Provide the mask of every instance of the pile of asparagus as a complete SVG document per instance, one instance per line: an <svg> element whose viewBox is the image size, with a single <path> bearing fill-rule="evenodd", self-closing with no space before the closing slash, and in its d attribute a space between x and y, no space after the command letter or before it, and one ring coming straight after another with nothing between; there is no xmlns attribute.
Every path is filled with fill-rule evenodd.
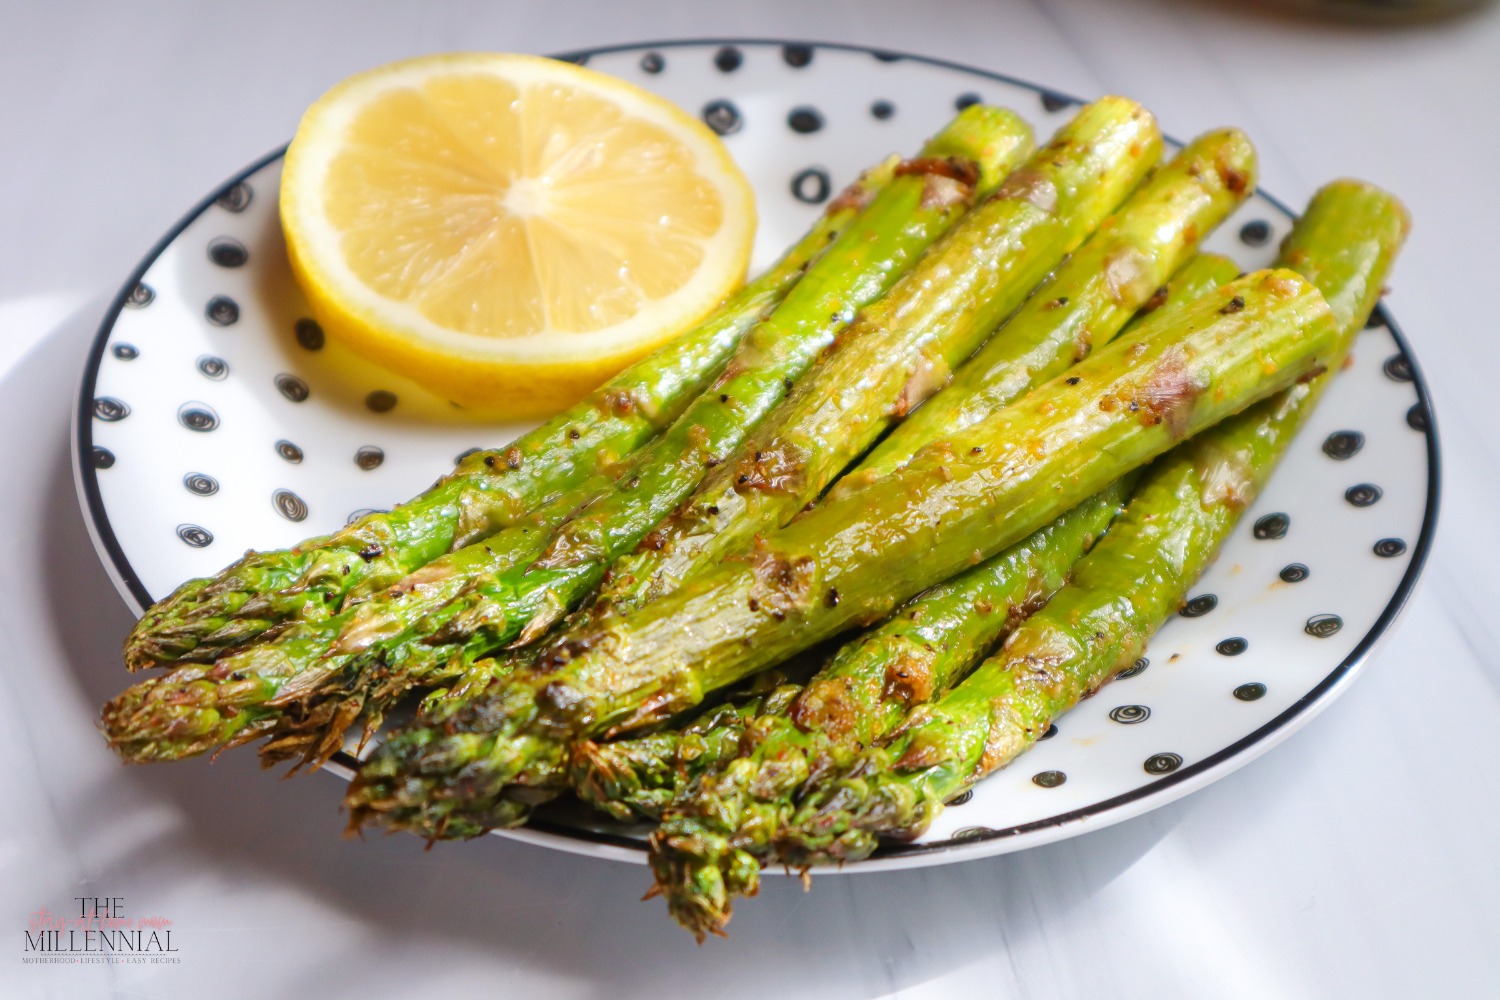
<svg viewBox="0 0 1500 1000"><path fill-rule="evenodd" d="M524 823L536 806L569 791L614 817L649 819L654 890L693 934L722 933L735 896L754 894L761 866L835 863L866 857L882 840L918 837L947 802L1030 747L1056 718L1131 664L1210 562L1301 426L1374 305L1409 224L1400 202L1367 184L1343 180L1320 190L1282 247L1277 268L1250 274L1196 248L1254 189L1254 148L1233 128L1203 135L1167 161L1155 119L1134 101L1109 96L1087 106L1037 150L1027 124L1006 109L970 106L910 159L881 162L835 199L801 241L700 325L510 446L472 455L417 499L286 551L253 552L211 579L192 580L148 611L125 642L128 668L168 667L105 705L101 728L127 761L171 760L259 740L267 763L323 764L358 726L361 751L394 704L425 690L416 720L376 744L346 795L352 830L371 824L445 840ZM801 654L840 641L820 667Z"/></svg>

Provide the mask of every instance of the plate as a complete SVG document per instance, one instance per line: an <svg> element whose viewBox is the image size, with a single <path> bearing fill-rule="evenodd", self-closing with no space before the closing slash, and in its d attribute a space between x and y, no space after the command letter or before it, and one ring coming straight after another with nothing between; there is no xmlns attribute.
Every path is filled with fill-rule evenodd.
<svg viewBox="0 0 1500 1000"><path fill-rule="evenodd" d="M863 871L956 861L1055 841L1141 814L1224 776L1303 726L1347 687L1391 625L1414 585L1433 537L1439 484L1438 445L1429 398L1414 357L1384 307L1357 342L1352 359L1181 614L1164 628L1135 667L1064 717L1044 742L945 811L925 837L842 870ZM354 358L322 335L291 279L276 217L280 151L253 164L190 212L144 260L111 307L88 359L76 413L75 466L80 497L105 566L137 613L186 578L211 574L247 548L284 547L416 494L468 449L503 444L526 427L477 425L413 384ZM1078 102L1048 89L939 60L843 45L734 40L621 46L565 56L654 90L701 117L720 133L756 189L761 219L753 267L765 266L802 232L831 193L888 152L913 150L958 108L977 100L1016 108L1045 138ZM642 861L642 832L560 809L506 835L570 851ZM1281 202L1257 193L1206 244L1252 269L1268 265L1293 216ZM345 776L354 760L344 755L328 768Z"/></svg>

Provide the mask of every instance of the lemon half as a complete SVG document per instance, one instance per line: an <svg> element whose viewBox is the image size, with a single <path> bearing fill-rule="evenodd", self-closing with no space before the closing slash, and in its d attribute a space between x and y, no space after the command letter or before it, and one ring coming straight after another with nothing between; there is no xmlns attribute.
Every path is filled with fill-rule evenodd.
<svg viewBox="0 0 1500 1000"><path fill-rule="evenodd" d="M367 71L339 83L306 111L286 156L280 195L281 217L294 273L319 323L357 352L472 410L504 417L555 412L707 314L744 279L755 228L753 192L715 134L665 99L610 76L564 62L526 55L473 53L420 57Z"/></svg>

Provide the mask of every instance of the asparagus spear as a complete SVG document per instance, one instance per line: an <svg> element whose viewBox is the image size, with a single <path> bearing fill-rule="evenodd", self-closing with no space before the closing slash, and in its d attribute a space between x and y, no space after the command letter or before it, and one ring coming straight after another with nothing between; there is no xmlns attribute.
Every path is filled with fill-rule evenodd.
<svg viewBox="0 0 1500 1000"><path fill-rule="evenodd" d="M1116 273L1131 266L1130 280L1090 279L1087 291L1123 316L1139 306L1189 252L1199 233L1211 230L1246 190L1254 156L1238 133L1201 141L1158 175L1117 220L1105 219L1155 165L1162 143L1154 118L1134 101L1109 96L1083 108L988 201L974 209L885 297L864 312L770 420L761 426L730 461L714 470L686 503L613 569L597 605L618 613L641 606L749 544L757 533L785 524L898 419L921 404L1056 265L1104 221L1105 229L1063 269L1069 276L1102 263L1095 244L1111 244ZM1034 328L1067 328L1099 309L1083 305L1072 280L1061 286L1078 301L1060 308L1030 304L993 340L1014 346L1047 338L1060 367L1073 360L1074 329L1039 337ZM1242 180L1232 194L1217 180L1225 171ZM1117 222L1131 237L1112 233ZM1059 285L1055 277L1039 295Z"/></svg>
<svg viewBox="0 0 1500 1000"><path fill-rule="evenodd" d="M956 374L952 384L893 431L838 488L847 493L903 465L926 442L973 424L1089 354L1095 344L1107 343L1191 255L1200 238L1212 231L1253 190L1257 164L1252 144L1240 130L1227 129L1209 133L1190 143L1089 240L996 336Z"/></svg>
<svg viewBox="0 0 1500 1000"><path fill-rule="evenodd" d="M641 737L598 743L584 739L572 749L569 778L580 798L617 817L660 818L665 808L695 792L689 810L732 823L735 794L760 796L786 782L784 760L801 755L809 774L827 767L839 751L873 744L895 728L911 705L938 696L1014 623L992 613L995 608L1016 605L1006 597L1015 592L1009 568L1022 569L1011 557L1024 550L1032 560L1060 559L1060 566L1071 566L1066 540L1073 526L1086 523L1092 529L1085 539L1104 530L1098 514L1116 507L1106 499L1114 492L1130 493L1125 479L1007 552L919 597L880 628L853 640L812 680L808 694L794 685L758 714L713 712L711 722L695 722L690 735L668 730ZM1188 261L1127 326L1127 331L1148 316L1163 317L1238 276L1238 264L1218 254L1200 254ZM759 766L739 765L733 780L715 781L706 789L695 788L705 775L716 774L738 756L727 752L738 745L748 724L756 728L754 739L745 742ZM902 680L909 662L933 677L919 688ZM1056 587L1029 594L1024 605L1033 606ZM853 725L828 725L833 705L838 720L851 720Z"/></svg>
<svg viewBox="0 0 1500 1000"><path fill-rule="evenodd" d="M1148 323L987 420L925 448L906 468L845 499L828 503L781 530L762 546L632 615L608 621L592 634L549 649L537 668L514 673L434 727L418 727L395 735L367 761L346 799L354 824L376 821L447 837L472 835L509 818L490 812L497 799L549 794L563 784L566 748L573 739L630 732L701 703L703 696L858 623L877 621L910 596L1006 548L1180 440L1320 369L1336 332L1328 307L1310 284L1285 270L1253 274L1160 321Z"/></svg>
<svg viewBox="0 0 1500 1000"><path fill-rule="evenodd" d="M1184 444L1157 462L1105 539L1077 565L1072 581L1013 633L1002 649L943 698L915 712L897 741L858 756L842 772L800 787L798 804L770 803L751 805L729 827L707 813L673 815L653 836L653 868L675 917L698 935L722 930L733 895L755 892L758 857L773 852L784 864L801 865L864 858L883 837L914 838L930 825L943 803L1029 748L1053 720L1135 661L1149 638L1181 603L1265 482L1329 381L1327 375L1297 384ZM1341 180L1320 190L1284 245L1279 261L1304 273L1325 294L1340 329L1328 361L1337 369L1373 306L1409 225L1405 210L1393 197L1369 185Z"/></svg>
<svg viewBox="0 0 1500 1000"><path fill-rule="evenodd" d="M782 300L806 268L890 180L897 164L894 158L872 169L833 202L808 233L766 272L745 286L702 323L610 380L582 401L505 447L469 455L425 493L389 512L372 512L331 535L310 539L290 549L251 553L211 578L191 579L146 612L125 641L125 662L130 670L183 661L213 661L223 652L252 642L292 622L320 620L339 610L344 601L374 594L440 555L515 523L556 494L604 472L670 424L727 364L746 331Z"/></svg>
<svg viewBox="0 0 1500 1000"><path fill-rule="evenodd" d="M1199 253L1191 259L1165 284L1160 287L1125 326L1122 333L1128 333L1141 323L1165 315L1183 307L1205 294L1235 279L1243 273L1236 262L1225 256L1213 253Z"/></svg>
<svg viewBox="0 0 1500 1000"><path fill-rule="evenodd" d="M712 782L715 815L728 815L733 795L770 796L781 787L798 787L805 778L876 741L896 727L910 709L945 691L1000 638L1063 584L1072 565L1105 529L1126 499L1135 476L1130 474L1004 552L919 596L881 626L850 641L805 686L786 691L756 714L717 711L682 732L684 741L675 752L671 731L605 743L582 740L571 751L570 781L582 799L619 818L634 814L653 818L699 780L731 763L734 775ZM749 727L744 753L730 755Z"/></svg>
<svg viewBox="0 0 1500 1000"><path fill-rule="evenodd" d="M223 658L209 668L188 667L131 689L106 706L102 723L115 748L130 760L158 760L195 754L230 740L239 743L282 729L269 750L273 758L301 747L315 763L336 749L343 730L373 692L390 699L431 670L449 663L453 638L489 615L492 596L514 590L530 564L544 553L550 530L573 516L613 532L616 544L632 544L674 500L738 443L859 307L887 289L923 250L961 215L976 183L993 187L1030 146L1029 128L1011 112L974 105L925 145L920 158L904 164L802 276L777 309L753 328L726 371L657 440L628 459L613 485L603 472L555 498L526 521L429 564L381 598ZM576 551L580 530L568 526L550 550Z"/></svg>

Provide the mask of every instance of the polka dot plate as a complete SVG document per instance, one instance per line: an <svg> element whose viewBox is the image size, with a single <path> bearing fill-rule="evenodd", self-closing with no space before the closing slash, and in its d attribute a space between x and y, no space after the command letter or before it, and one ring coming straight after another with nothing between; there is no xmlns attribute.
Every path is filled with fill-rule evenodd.
<svg viewBox="0 0 1500 1000"><path fill-rule="evenodd" d="M198 206L151 252L113 304L88 360L77 413L76 476L97 546L122 593L137 611L188 577L210 574L248 548L283 547L415 494L471 447L500 445L525 428L477 425L408 381L350 357L310 319L288 269L276 215L280 152L251 166ZM1433 534L1438 486L1438 449L1428 396L1412 354L1388 312L1381 310L1357 342L1354 356L1217 562L1133 669L1061 719L1043 743L946 810L926 837L852 867L908 867L999 853L1075 835L1144 812L1223 776L1305 724L1349 683L1391 624L1414 584ZM847 46L716 40L611 48L566 56L659 92L691 111L720 133L756 189L760 214L754 266L763 266L801 233L823 203L864 166L893 151L909 151L963 105L979 100L1017 108L1044 137L1067 118L1077 101L1046 89L941 61ZM641 832L562 810L509 835L567 850L641 861ZM1207 242L1251 269L1267 265L1292 219L1285 205L1257 194Z"/></svg>

